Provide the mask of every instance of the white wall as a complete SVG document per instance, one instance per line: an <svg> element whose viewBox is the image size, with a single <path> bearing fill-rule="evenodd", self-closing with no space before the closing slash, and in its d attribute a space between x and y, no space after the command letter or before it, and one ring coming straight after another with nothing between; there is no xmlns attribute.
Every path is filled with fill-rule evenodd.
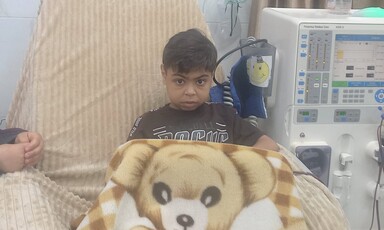
<svg viewBox="0 0 384 230"><path fill-rule="evenodd" d="M227 9L225 9L226 5L225 4L229 0L199 0L199 4L205 17L207 23L209 27L216 46L218 50L218 54L219 58L221 57L229 51L237 47L238 47L240 38L247 38L249 20L251 5L252 0L236 0L240 2L240 7L238 13L238 21L235 27L234 32L231 37L230 34L231 6L227 4ZM240 57L240 51L237 51L222 61L221 64L226 75L229 76L230 70L233 65Z"/></svg>
<svg viewBox="0 0 384 230"><path fill-rule="evenodd" d="M0 0L0 123L1 121L0 128L5 128L5 118L18 80L20 75L22 66L29 42L40 2L40 0Z"/></svg>
<svg viewBox="0 0 384 230"><path fill-rule="evenodd" d="M5 120L21 71L33 28L40 4L40 0L0 0L0 123L0 128L5 128ZM229 4L225 11L225 4L226 0L198 0L201 9L209 26L219 52L219 58L228 51L238 46L240 38L246 38L248 30L248 22L250 10L251 0L239 0L241 7L238 14L239 18L232 36L229 36L230 30L230 16L231 8ZM237 52L227 58L222 62L225 73L229 73L231 67L241 55Z"/></svg>

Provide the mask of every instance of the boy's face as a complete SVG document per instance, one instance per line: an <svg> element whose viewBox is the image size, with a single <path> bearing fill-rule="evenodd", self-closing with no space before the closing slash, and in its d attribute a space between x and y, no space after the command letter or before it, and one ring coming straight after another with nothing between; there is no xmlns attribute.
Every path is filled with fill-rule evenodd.
<svg viewBox="0 0 384 230"><path fill-rule="evenodd" d="M175 72L172 68L167 69L166 70L162 64L161 69L163 80L166 87L168 96L170 100L170 107L179 110L191 111L194 110L204 103L209 100L209 94L212 82L212 73L208 71L201 69L203 70L192 71L186 74L182 73Z"/></svg>

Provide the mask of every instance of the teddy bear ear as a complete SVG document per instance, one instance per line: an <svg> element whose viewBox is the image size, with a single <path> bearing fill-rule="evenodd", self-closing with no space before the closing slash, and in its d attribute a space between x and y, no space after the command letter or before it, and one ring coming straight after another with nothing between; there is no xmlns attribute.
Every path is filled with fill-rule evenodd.
<svg viewBox="0 0 384 230"><path fill-rule="evenodd" d="M110 163L109 168L107 172L107 177L110 170L114 173L109 176L115 183L120 184L126 187L128 191L132 191L136 189L139 184L146 167L148 160L151 159L154 154L158 149L158 148L143 141L135 141L128 142L117 149Z"/></svg>
<svg viewBox="0 0 384 230"><path fill-rule="evenodd" d="M274 188L277 181L275 171L273 167L269 161L263 156L255 151L249 150L240 150L227 154L236 166L241 178L244 184L243 186L245 191L245 200L246 204L253 203L268 196Z"/></svg>

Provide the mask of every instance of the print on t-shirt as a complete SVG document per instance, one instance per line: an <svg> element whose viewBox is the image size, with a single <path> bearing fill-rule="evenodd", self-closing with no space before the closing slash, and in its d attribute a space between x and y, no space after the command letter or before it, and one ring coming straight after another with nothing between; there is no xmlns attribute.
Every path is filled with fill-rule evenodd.
<svg viewBox="0 0 384 230"><path fill-rule="evenodd" d="M199 123L195 123L192 125L185 126L185 128L182 126L163 126L153 129L153 135L161 139L171 139L186 140L203 141L216 142L223 143L227 141L229 137L226 128L225 124L210 122L203 122Z"/></svg>

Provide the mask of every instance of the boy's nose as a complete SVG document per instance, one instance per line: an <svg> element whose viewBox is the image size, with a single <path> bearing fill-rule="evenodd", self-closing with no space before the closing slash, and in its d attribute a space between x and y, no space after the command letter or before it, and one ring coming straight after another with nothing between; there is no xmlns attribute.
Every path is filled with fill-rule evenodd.
<svg viewBox="0 0 384 230"><path fill-rule="evenodd" d="M195 88L192 86L187 86L186 91L185 89L185 94L188 95L192 95L196 94Z"/></svg>

